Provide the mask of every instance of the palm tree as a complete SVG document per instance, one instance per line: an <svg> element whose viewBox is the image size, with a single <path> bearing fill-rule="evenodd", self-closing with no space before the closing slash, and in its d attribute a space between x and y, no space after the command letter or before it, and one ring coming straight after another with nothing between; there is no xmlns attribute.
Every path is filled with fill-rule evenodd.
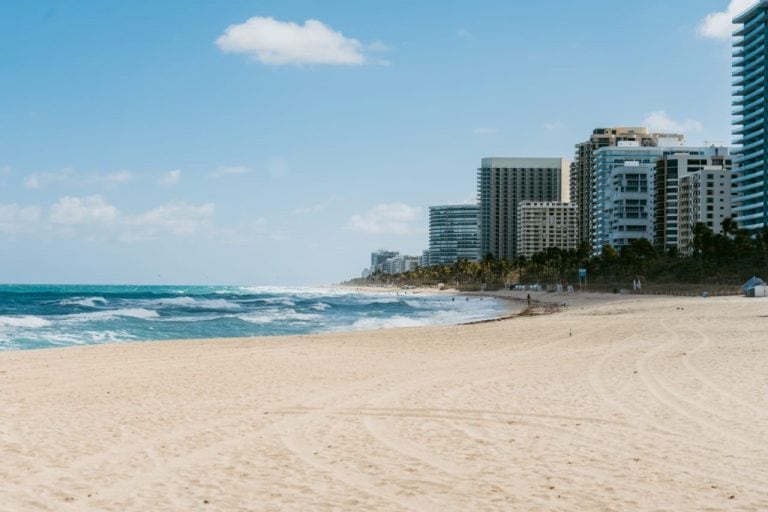
<svg viewBox="0 0 768 512"><path fill-rule="evenodd" d="M735 233L737 228L738 228L738 224L736 224L736 220L732 217L727 217L719 224L723 229L723 235L727 236L733 233Z"/></svg>

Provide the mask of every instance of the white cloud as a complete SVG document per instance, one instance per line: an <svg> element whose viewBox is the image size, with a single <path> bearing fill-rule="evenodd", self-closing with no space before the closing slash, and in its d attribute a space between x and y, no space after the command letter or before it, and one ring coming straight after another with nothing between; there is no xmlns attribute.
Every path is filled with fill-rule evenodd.
<svg viewBox="0 0 768 512"><path fill-rule="evenodd" d="M24 181L25 187L32 189L42 188L51 185L64 184L80 186L83 185L96 185L112 187L124 184L132 180L134 176L131 172L125 170L106 173L79 173L69 169L63 169L58 171L35 173L28 176Z"/></svg>
<svg viewBox="0 0 768 512"><path fill-rule="evenodd" d="M403 235L423 233L423 226L422 209L401 203L386 203L377 205L364 214L353 215L348 222L348 228L355 231L371 234L384 235L382 234Z"/></svg>
<svg viewBox="0 0 768 512"><path fill-rule="evenodd" d="M238 175L247 174L251 172L250 168L243 166L227 166L225 167L220 167L214 171L209 174L210 177L215 178L219 178L232 175Z"/></svg>
<svg viewBox="0 0 768 512"><path fill-rule="evenodd" d="M251 246L255 241L269 235L267 230L268 224L267 219L260 217L253 220L242 222L233 226L221 227L215 226L208 230L208 234L215 237L217 243L223 243L240 246Z"/></svg>
<svg viewBox="0 0 768 512"><path fill-rule="evenodd" d="M220 226L215 223L215 204L211 202L199 204L190 204L183 201L170 202L140 212L123 212L99 195L84 197L63 196L48 207L46 216L40 207L34 205L0 204L0 235L27 234L49 234L87 240L119 240L125 242L158 240L170 237L201 237L206 240L214 239L218 242L227 244L250 245L259 237L282 236L280 232L275 235L267 231L267 220L263 218L243 221L231 226Z"/></svg>
<svg viewBox="0 0 768 512"><path fill-rule="evenodd" d="M175 186L180 182L182 173L180 169L176 169L168 172L163 175L158 181L160 185L167 186Z"/></svg>
<svg viewBox="0 0 768 512"><path fill-rule="evenodd" d="M64 225L103 224L108 224L114 222L118 216L118 212L117 208L107 203L104 198L98 195L82 198L67 196L60 199L50 207L49 219L53 224Z"/></svg>
<svg viewBox="0 0 768 512"><path fill-rule="evenodd" d="M725 10L708 14L700 23L698 27L698 32L700 36L709 38L720 39L729 39L737 27L732 23L733 18L745 11L758 2L755 0L731 0Z"/></svg>
<svg viewBox="0 0 768 512"><path fill-rule="evenodd" d="M36 206L27 206L19 205L15 204L0 204L0 233L10 234L26 232L40 220L40 209Z"/></svg>
<svg viewBox="0 0 768 512"><path fill-rule="evenodd" d="M701 122L691 119L686 119L682 121L677 121L673 119L663 110L659 110L648 113L641 124L653 132L670 133L680 133L684 134L690 132L696 132L704 130Z"/></svg>
<svg viewBox="0 0 768 512"><path fill-rule="evenodd" d="M123 219L123 223L128 229L123 238L128 240L137 239L151 239L167 233L178 236L184 236L193 235L207 229L212 228L215 206L212 202L199 205L191 205L184 202L172 202L133 216L128 216Z"/></svg>
<svg viewBox="0 0 768 512"><path fill-rule="evenodd" d="M489 135L498 133L498 129L494 128L486 127L478 127L473 129L473 134L478 135Z"/></svg>
<svg viewBox="0 0 768 512"><path fill-rule="evenodd" d="M366 63L366 57L363 52L364 46L358 40L346 37L318 20L306 20L303 25L292 22L279 21L271 17L256 16L249 19L243 23L230 25L214 43L223 51L230 53L244 53L264 64L275 65L331 64L340 65L360 65ZM384 45L378 41L372 45Z"/></svg>

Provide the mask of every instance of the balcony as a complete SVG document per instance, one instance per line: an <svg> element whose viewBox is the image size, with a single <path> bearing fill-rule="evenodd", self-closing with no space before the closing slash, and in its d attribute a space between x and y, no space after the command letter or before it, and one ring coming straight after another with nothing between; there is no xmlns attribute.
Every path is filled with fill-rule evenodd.
<svg viewBox="0 0 768 512"><path fill-rule="evenodd" d="M751 89L754 80L759 78L758 82L760 83L764 82L765 78L765 71L766 71L764 67L758 67L758 68L750 72L744 76L732 82L732 87L741 87L746 84L750 84L746 87L744 87L745 91L747 88Z"/></svg>

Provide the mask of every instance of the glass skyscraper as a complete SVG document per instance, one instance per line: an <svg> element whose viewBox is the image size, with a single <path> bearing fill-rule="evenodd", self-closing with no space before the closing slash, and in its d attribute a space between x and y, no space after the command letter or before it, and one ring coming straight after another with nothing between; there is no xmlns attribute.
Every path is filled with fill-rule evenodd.
<svg viewBox="0 0 768 512"><path fill-rule="evenodd" d="M733 59L734 93L734 143L738 148L736 175L733 181L736 206L732 209L739 227L756 232L768 226L768 128L768 91L766 87L768 78L768 0L762 0L753 7L734 19L734 23L743 25L735 34Z"/></svg>
<svg viewBox="0 0 768 512"><path fill-rule="evenodd" d="M469 260L474 261L478 259L478 215L479 209L477 205L447 205L443 206L430 206L429 211L429 265L446 264L453 264L460 260Z"/></svg>

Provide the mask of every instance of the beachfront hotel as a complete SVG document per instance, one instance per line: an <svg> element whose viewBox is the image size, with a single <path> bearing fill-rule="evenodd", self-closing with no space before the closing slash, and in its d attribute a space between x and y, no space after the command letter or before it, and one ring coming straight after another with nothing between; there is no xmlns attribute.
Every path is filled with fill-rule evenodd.
<svg viewBox="0 0 768 512"><path fill-rule="evenodd" d="M701 221L716 233L720 232L722 219L730 216L732 198L730 173L732 166L732 160L726 147L711 146L698 148L679 148L666 152L656 163L654 183L654 246L660 251L676 250L682 251L682 240L680 236L683 220L681 209L684 199L691 207L691 194L701 198L703 211L703 215L691 215L693 208L686 219L689 234L696 222ZM681 181L692 174L698 173L704 169L722 171L717 173L717 180L712 172L707 173L713 178L702 180L688 180L686 190L688 196L684 198L681 189ZM686 240L686 248L690 245Z"/></svg>
<svg viewBox="0 0 768 512"><path fill-rule="evenodd" d="M429 207L429 265L448 264L453 264L460 260L467 260L474 261L478 259L478 215L479 209L477 205L443 205Z"/></svg>
<svg viewBox="0 0 768 512"><path fill-rule="evenodd" d="M518 208L518 238L517 255L528 258L537 253L553 247L568 250L578 248L578 208L574 203L552 202L521 201Z"/></svg>
<svg viewBox="0 0 768 512"><path fill-rule="evenodd" d="M594 235L594 195L596 180L594 155L597 150L604 147L613 147L625 142L635 142L641 147L659 146L660 139L664 144L681 145L685 136L678 134L671 134L649 133L649 129L642 127L612 127L594 129L588 141L576 144L575 157L570 170L570 201L578 206L578 243L590 241Z"/></svg>
<svg viewBox="0 0 768 512"><path fill-rule="evenodd" d="M734 19L734 23L743 26L735 32L733 60L734 94L734 144L740 147L740 154L737 160L737 176L733 179L734 191L737 195L736 204L733 209L739 227L755 233L768 225L768 166L766 160L768 156L768 114L766 105L768 72L768 0L762 0L753 7Z"/></svg>
<svg viewBox="0 0 768 512"><path fill-rule="evenodd" d="M518 234L518 207L521 201L527 200L538 201L567 201L569 197L568 187L569 183L570 161L560 158L483 158L477 176L477 188L479 211L479 239L480 259L490 254L499 259L513 260L517 254Z"/></svg>

